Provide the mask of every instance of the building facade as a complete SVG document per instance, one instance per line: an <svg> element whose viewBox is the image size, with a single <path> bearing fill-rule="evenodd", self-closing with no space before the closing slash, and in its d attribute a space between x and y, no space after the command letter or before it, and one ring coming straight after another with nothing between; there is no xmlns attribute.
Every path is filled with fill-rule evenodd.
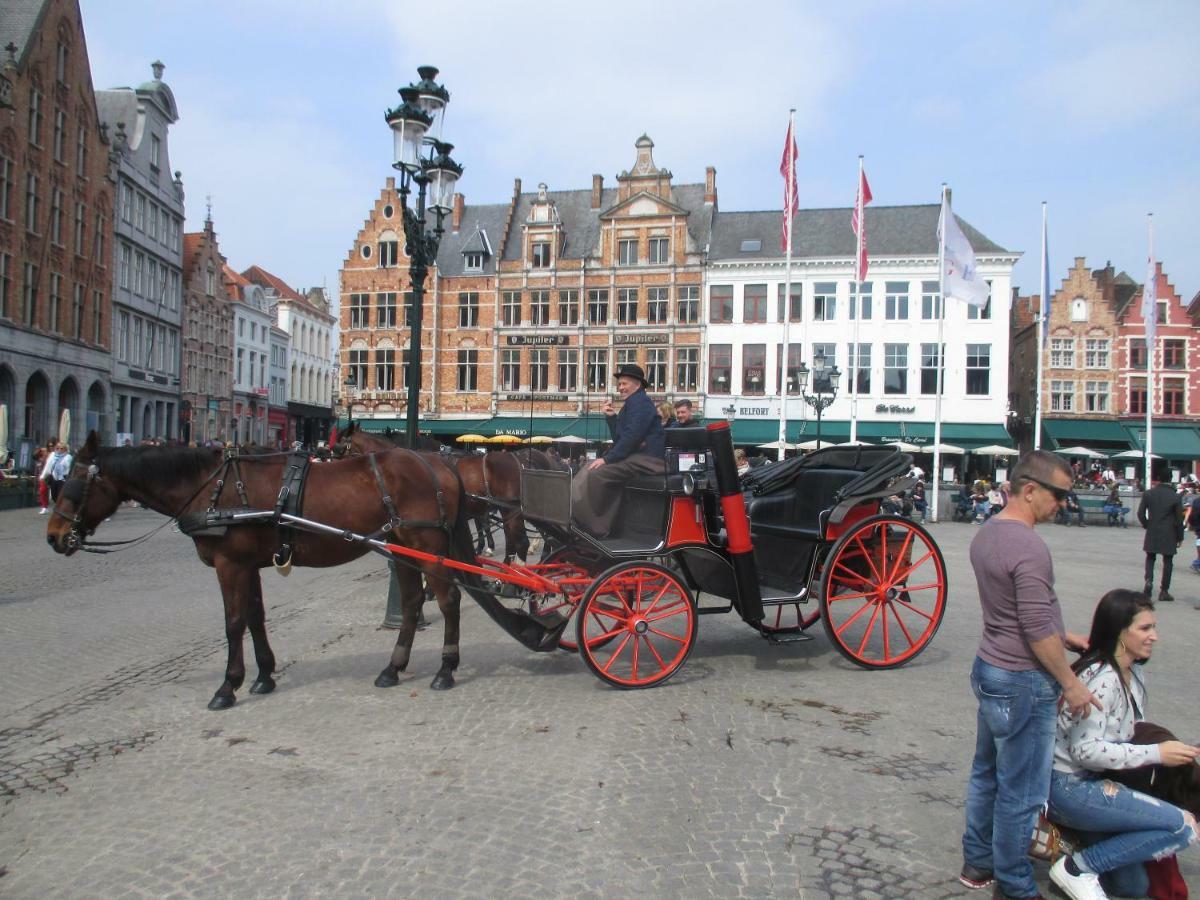
<svg viewBox="0 0 1200 900"><path fill-rule="evenodd" d="M108 145L99 120L79 7L76 0L16 0L0 4L0 47L4 47L2 77L12 105L0 108L0 349L0 403L7 407L11 445L19 466L27 461L31 445L59 435L61 412L70 411L70 434L62 436L77 447L92 428L102 435L110 434L111 322L113 178L108 165Z"/></svg>
<svg viewBox="0 0 1200 900"><path fill-rule="evenodd" d="M116 436L131 438L135 444L146 438L177 439L179 432L182 309L182 238L184 215L184 194L179 172L172 177L168 151L168 129L179 117L173 93L162 79L163 63L152 63L153 79L137 87L97 91L96 100L100 118L111 139L110 159L116 171L117 212L113 245L112 386L114 409L112 420Z"/></svg>
<svg viewBox="0 0 1200 900"><path fill-rule="evenodd" d="M269 303L262 287L250 282L226 264L224 271L225 285L233 306L233 352L234 356L233 399L230 439L235 444L269 445L268 417L270 388L268 369L270 350L270 331L273 324Z"/></svg>
<svg viewBox="0 0 1200 900"><path fill-rule="evenodd" d="M184 234L183 259L184 311L182 336L183 358L181 413L181 439L197 444L224 443L231 440L231 424L233 416L233 304L223 282L224 261L210 214L206 218L203 231Z"/></svg>

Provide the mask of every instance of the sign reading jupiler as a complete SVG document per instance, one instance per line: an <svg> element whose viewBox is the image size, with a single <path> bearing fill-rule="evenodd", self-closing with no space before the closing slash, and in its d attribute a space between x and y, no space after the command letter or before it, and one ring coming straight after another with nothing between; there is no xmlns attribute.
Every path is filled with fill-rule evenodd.
<svg viewBox="0 0 1200 900"><path fill-rule="evenodd" d="M566 335L530 335L518 334L516 335L507 335L505 340L508 345L565 345L569 343L569 337Z"/></svg>
<svg viewBox="0 0 1200 900"><path fill-rule="evenodd" d="M618 345L643 344L669 344L669 335L662 333L636 334L622 334L618 333L613 335L613 343Z"/></svg>

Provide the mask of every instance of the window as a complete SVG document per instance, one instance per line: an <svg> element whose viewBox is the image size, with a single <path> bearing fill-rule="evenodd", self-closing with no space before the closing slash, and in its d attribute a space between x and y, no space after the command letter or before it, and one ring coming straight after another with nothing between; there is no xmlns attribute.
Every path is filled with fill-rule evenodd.
<svg viewBox="0 0 1200 900"><path fill-rule="evenodd" d="M87 151L86 128L84 124L80 123L77 129L76 156L76 164L77 176L82 177L86 177L87 157Z"/></svg>
<svg viewBox="0 0 1200 900"><path fill-rule="evenodd" d="M397 325L397 296L395 292L384 292L376 295L376 327L394 329Z"/></svg>
<svg viewBox="0 0 1200 900"><path fill-rule="evenodd" d="M0 219L12 221L12 201L15 193L14 174L14 162L6 157L0 157Z"/></svg>
<svg viewBox="0 0 1200 900"><path fill-rule="evenodd" d="M1145 339L1135 339L1130 340L1130 367L1136 369L1146 369L1147 361L1146 343Z"/></svg>
<svg viewBox="0 0 1200 900"><path fill-rule="evenodd" d="M58 334L61 330L60 324L61 314L61 275L57 273L51 273L49 280L49 305L47 321L48 330Z"/></svg>
<svg viewBox="0 0 1200 900"><path fill-rule="evenodd" d="M68 49L66 45L60 42L56 48L56 81L61 84L65 84L67 75Z"/></svg>
<svg viewBox="0 0 1200 900"><path fill-rule="evenodd" d="M920 394L925 395L936 395L938 391L938 376L941 363L938 343L921 343L920 381Z"/></svg>
<svg viewBox="0 0 1200 900"><path fill-rule="evenodd" d="M968 320L990 320L992 316L992 311L990 291L991 283L987 282L989 290L989 295L987 300L983 306L976 306L972 304L968 304L967 309L967 316Z"/></svg>
<svg viewBox="0 0 1200 900"><path fill-rule="evenodd" d="M347 378L352 388L359 390L366 389L368 385L367 376L367 357L368 351L364 349L352 349L348 351L349 364ZM241 381L241 356L242 350L238 348L239 364L237 380Z"/></svg>
<svg viewBox="0 0 1200 900"><path fill-rule="evenodd" d="M603 289L590 289L588 293L588 324L601 325L607 324L608 316L608 291Z"/></svg>
<svg viewBox="0 0 1200 900"><path fill-rule="evenodd" d="M159 225L160 211L157 204L151 203L149 211L150 215L149 222L149 229L148 234L151 239L157 240L159 235Z"/></svg>
<svg viewBox="0 0 1200 900"><path fill-rule="evenodd" d="M457 369L456 390L461 391L476 391L478 387L478 349L458 349L457 354Z"/></svg>
<svg viewBox="0 0 1200 900"><path fill-rule="evenodd" d="M382 391L395 391L395 380L396 373L395 364L395 350L390 348L375 350L375 381L376 389Z"/></svg>
<svg viewBox="0 0 1200 900"><path fill-rule="evenodd" d="M153 170L157 172L160 168L161 164L161 139L156 135L151 135L151 159L150 164Z"/></svg>
<svg viewBox="0 0 1200 900"><path fill-rule="evenodd" d="M802 345L798 343L789 343L787 354L787 393L795 395L800 393L799 376L799 369L802 359ZM776 382L779 383L782 375L780 369L783 359L783 348L781 344L776 346L777 365Z"/></svg>
<svg viewBox="0 0 1200 900"><path fill-rule="evenodd" d="M728 344L712 344L710 348L709 371L709 393L727 395L731 393L732 345Z"/></svg>
<svg viewBox="0 0 1200 900"><path fill-rule="evenodd" d="M1050 384L1050 405L1051 411L1074 411L1074 382L1069 380L1063 380L1051 379Z"/></svg>
<svg viewBox="0 0 1200 900"><path fill-rule="evenodd" d="M966 344L966 395L988 395L990 391L990 344Z"/></svg>
<svg viewBox="0 0 1200 900"><path fill-rule="evenodd" d="M767 307L768 289L766 284L746 284L743 290L743 323L766 323Z"/></svg>
<svg viewBox="0 0 1200 900"><path fill-rule="evenodd" d="M549 387L549 349L535 349L530 351L530 390L536 392L546 392Z"/></svg>
<svg viewBox="0 0 1200 900"><path fill-rule="evenodd" d="M731 323L733 319L733 287L729 285L710 285L710 323Z"/></svg>
<svg viewBox="0 0 1200 900"><path fill-rule="evenodd" d="M27 172L26 188L25 227L29 232L38 233L37 225L38 215L38 176Z"/></svg>
<svg viewBox="0 0 1200 900"><path fill-rule="evenodd" d="M136 197L135 210L135 225L138 230L145 232L146 228L147 208L147 199L145 195L139 193Z"/></svg>
<svg viewBox="0 0 1200 900"><path fill-rule="evenodd" d="M1163 369L1185 369L1186 341L1181 339L1165 339L1162 344ZM1103 366L1107 369L1107 363Z"/></svg>
<svg viewBox="0 0 1200 900"><path fill-rule="evenodd" d="M75 255L82 257L86 255L85 227L86 215L86 205L82 202L75 202L74 229L74 245Z"/></svg>
<svg viewBox="0 0 1200 900"><path fill-rule="evenodd" d="M62 217L63 193L59 188L53 187L51 197L50 222L50 236L51 240L55 245L62 246Z"/></svg>
<svg viewBox="0 0 1200 900"><path fill-rule="evenodd" d="M940 286L937 281L922 281L921 318L926 321L935 320L941 317L941 301Z"/></svg>
<svg viewBox="0 0 1200 900"><path fill-rule="evenodd" d="M382 240L377 242L377 263L378 267L393 267L398 265L398 240Z"/></svg>
<svg viewBox="0 0 1200 900"><path fill-rule="evenodd" d="M873 316L873 283L868 282L861 285L862 297L861 296L862 320L871 320ZM858 297L859 285L851 281L850 288L850 299L849 316L851 320L855 320L859 305Z"/></svg>
<svg viewBox="0 0 1200 900"><path fill-rule="evenodd" d="M742 393L746 395L759 396L765 394L765 344L749 344L743 346L742 355L743 368L742 375ZM765 308L765 284L764 287L764 304Z"/></svg>
<svg viewBox="0 0 1200 900"><path fill-rule="evenodd" d="M848 346L848 361L851 376L849 380L850 385L855 385L855 392L860 395L869 394L871 390L871 368L872 364L870 343L859 343L856 356L854 343ZM857 375L857 385L854 376L855 371Z"/></svg>
<svg viewBox="0 0 1200 900"><path fill-rule="evenodd" d="M619 288L618 293L617 320L619 324L636 324L638 309L638 291L634 288Z"/></svg>
<svg viewBox="0 0 1200 900"><path fill-rule="evenodd" d="M351 328L366 328L370 327L369 314L369 295L362 293L350 294L349 314Z"/></svg>
<svg viewBox="0 0 1200 900"><path fill-rule="evenodd" d="M558 388L561 393L575 393L578 389L578 351L574 349L559 349L558 354Z"/></svg>
<svg viewBox="0 0 1200 900"><path fill-rule="evenodd" d="M133 280L133 292L140 296L146 296L146 278L145 255L139 251L135 251L134 257Z"/></svg>
<svg viewBox="0 0 1200 900"><path fill-rule="evenodd" d="M819 357L824 357L824 374L818 378L815 373L811 376L810 386L812 390L828 393L833 390L829 373L836 365L836 345L832 343L813 343L812 348L814 361Z"/></svg>
<svg viewBox="0 0 1200 900"><path fill-rule="evenodd" d="M668 357L668 348L652 348L647 351L646 377L649 384L648 390L654 392L665 392L667 383Z"/></svg>
<svg viewBox="0 0 1200 900"><path fill-rule="evenodd" d="M530 321L532 325L537 326L549 325L550 319L550 292L546 290L536 290L530 292Z"/></svg>
<svg viewBox="0 0 1200 900"><path fill-rule="evenodd" d="M66 137L66 112L56 109L54 117L54 125L53 142L52 147L54 160L59 163L64 163L64 153Z"/></svg>
<svg viewBox="0 0 1200 900"><path fill-rule="evenodd" d="M648 244L649 263L653 265L664 265L670 263L669 250L669 239L664 237L650 238Z"/></svg>
<svg viewBox="0 0 1200 900"><path fill-rule="evenodd" d="M1163 378L1163 407L1162 411L1164 415L1175 415L1180 416L1184 414L1185 380L1177 378Z"/></svg>
<svg viewBox="0 0 1200 900"><path fill-rule="evenodd" d="M520 383L520 351L507 349L500 352L500 380L502 389L509 391L515 391L519 389Z"/></svg>
<svg viewBox="0 0 1200 900"><path fill-rule="evenodd" d="M128 290L131 286L132 250L129 245L122 244L120 248L118 267L118 284L120 288Z"/></svg>
<svg viewBox="0 0 1200 900"><path fill-rule="evenodd" d="M0 317L7 318L12 318L12 255L0 252Z"/></svg>
<svg viewBox="0 0 1200 900"><path fill-rule="evenodd" d="M647 289L647 322L654 324L662 324L667 322L669 313L669 289L664 287L653 287Z"/></svg>
<svg viewBox="0 0 1200 900"><path fill-rule="evenodd" d="M402 297L403 307L403 327L411 329L413 326L415 318L415 295L411 290L403 293Z"/></svg>
<svg viewBox="0 0 1200 900"><path fill-rule="evenodd" d="M121 202L121 219L128 224L132 225L133 221L133 190L128 184L122 185Z"/></svg>
<svg viewBox="0 0 1200 900"><path fill-rule="evenodd" d="M790 288L790 301L787 312L787 321L797 322L802 320L802 283L791 283ZM786 283L779 283L777 287L777 312L776 321L781 323L785 321L784 301L787 288Z"/></svg>
<svg viewBox="0 0 1200 900"><path fill-rule="evenodd" d="M464 266L466 271L470 271L477 272L482 271L484 260L484 254L479 252L471 252L465 254L465 261Z"/></svg>
<svg viewBox="0 0 1200 900"><path fill-rule="evenodd" d="M1050 367L1072 369L1076 368L1075 361L1074 339L1066 338L1052 338L1050 342L1051 347L1050 360Z"/></svg>
<svg viewBox="0 0 1200 900"><path fill-rule="evenodd" d="M908 393L907 381L908 349L906 344L893 343L884 343L884 393L891 395L902 395Z"/></svg>
<svg viewBox="0 0 1200 900"><path fill-rule="evenodd" d="M502 295L501 307L502 325L507 326L519 326L521 321L522 302L521 291L504 291Z"/></svg>
<svg viewBox="0 0 1200 900"><path fill-rule="evenodd" d="M471 328L478 327L479 319L479 300L477 292L459 292L458 297L458 324L460 328Z"/></svg>
<svg viewBox="0 0 1200 900"><path fill-rule="evenodd" d="M693 347L676 349L676 391L694 392L698 390L699 349Z"/></svg>
<svg viewBox="0 0 1200 900"><path fill-rule="evenodd" d="M813 321L833 321L836 317L836 283L830 282L819 282L814 285L813 308Z"/></svg>
<svg viewBox="0 0 1200 900"><path fill-rule="evenodd" d="M579 317L579 291L574 289L559 291L559 325L578 325Z"/></svg>
<svg viewBox="0 0 1200 900"><path fill-rule="evenodd" d="M130 316L128 312L124 311L118 311L118 319L116 341L116 345L115 350L119 361L126 362L129 360L129 342Z"/></svg>
<svg viewBox="0 0 1200 900"><path fill-rule="evenodd" d="M890 281L885 283L885 319L889 321L902 321L909 319L909 287L907 282Z"/></svg>
<svg viewBox="0 0 1200 900"><path fill-rule="evenodd" d="M1130 380L1130 389L1129 412L1132 414L1139 414L1144 415L1147 410L1147 390L1145 378L1137 379Z"/></svg>
<svg viewBox="0 0 1200 900"><path fill-rule="evenodd" d="M676 319L679 324L693 324L698 322L699 310L699 286L695 285L677 286L677 312Z"/></svg>
<svg viewBox="0 0 1200 900"><path fill-rule="evenodd" d="M209 296L214 296L215 292L215 286L216 282L215 275L215 270L211 263L207 266L206 275L206 294Z"/></svg>
<svg viewBox="0 0 1200 900"><path fill-rule="evenodd" d="M1167 301L1163 300L1158 300L1156 308L1156 324L1167 324L1168 316L1168 310Z"/></svg>
<svg viewBox="0 0 1200 900"><path fill-rule="evenodd" d="M41 147L41 128L43 117L41 105L42 101L41 93L31 86L30 91L28 113L28 127L29 143Z"/></svg>
<svg viewBox="0 0 1200 900"><path fill-rule="evenodd" d="M1105 339L1085 339L1085 368L1094 368L1109 369L1109 341Z"/></svg>
<svg viewBox="0 0 1200 900"><path fill-rule="evenodd" d="M616 349L615 354L615 362L617 367L628 365L639 365L637 348L624 347Z"/></svg>
<svg viewBox="0 0 1200 900"><path fill-rule="evenodd" d="M531 247L531 264L533 268L548 268L551 263L551 246L549 242L534 242Z"/></svg>
<svg viewBox="0 0 1200 900"><path fill-rule="evenodd" d="M1109 409L1110 383L1106 381L1085 381L1085 410L1090 412L1107 413Z"/></svg>
<svg viewBox="0 0 1200 900"><path fill-rule="evenodd" d="M632 266L638 264L638 244L636 239L623 239L618 241L618 266Z"/></svg>
<svg viewBox="0 0 1200 900"><path fill-rule="evenodd" d="M1086 322L1088 318L1087 302L1084 298L1080 297L1072 300L1070 310L1070 319L1074 322Z"/></svg>
<svg viewBox="0 0 1200 900"><path fill-rule="evenodd" d="M608 380L608 351L607 348L587 350L587 390L592 391L604 391L609 389Z"/></svg>

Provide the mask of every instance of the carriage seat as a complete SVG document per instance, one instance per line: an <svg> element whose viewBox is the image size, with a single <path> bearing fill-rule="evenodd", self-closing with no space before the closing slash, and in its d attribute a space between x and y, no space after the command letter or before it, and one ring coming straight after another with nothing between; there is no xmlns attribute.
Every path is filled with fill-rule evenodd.
<svg viewBox="0 0 1200 900"><path fill-rule="evenodd" d="M661 493L665 490L667 494L680 495L684 493L684 480L683 473L666 473L665 475L659 474L648 474L636 475L625 482L625 487L640 490L653 491Z"/></svg>
<svg viewBox="0 0 1200 900"><path fill-rule="evenodd" d="M863 474L861 470L814 467L800 470L792 484L785 489L771 494L749 498L749 516L752 532L813 540L823 540L824 523L835 504L835 496L840 489Z"/></svg>

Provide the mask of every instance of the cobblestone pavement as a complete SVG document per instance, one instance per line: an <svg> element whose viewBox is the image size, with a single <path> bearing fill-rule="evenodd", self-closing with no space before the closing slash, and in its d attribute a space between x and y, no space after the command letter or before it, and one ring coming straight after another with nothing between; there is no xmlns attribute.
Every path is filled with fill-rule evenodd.
<svg viewBox="0 0 1200 900"><path fill-rule="evenodd" d="M447 694L428 689L440 655L440 617L418 635L412 663L397 689L372 687L395 635L378 629L387 585L383 561L375 556L338 569L264 573L269 628L281 671L275 694L250 697L243 688L233 710L209 713L205 704L222 679L225 640L215 577L197 559L187 539L167 529L127 553L62 559L44 545L45 519L28 510L0 513L0 895L8 897L368 897L383 896L940 898L966 894L957 883L963 792L973 741L974 707L966 679L980 623L966 549L973 525L932 526L947 558L952 585L947 617L932 647L907 667L892 672L863 672L841 659L817 628L814 641L770 646L732 616L705 616L696 650L674 681L653 690L620 693L603 686L573 655L527 653L469 602L465 604L459 685ZM1141 583L1140 529L1046 527L1070 628L1086 630L1091 607L1105 588ZM1178 602L1160 607L1161 641L1151 668L1151 717L1200 740L1194 670L1200 579L1186 571L1187 545L1175 568ZM143 510L124 510L101 530L100 539L133 538L162 520ZM1200 886L1195 852L1183 859L1185 876Z"/></svg>

